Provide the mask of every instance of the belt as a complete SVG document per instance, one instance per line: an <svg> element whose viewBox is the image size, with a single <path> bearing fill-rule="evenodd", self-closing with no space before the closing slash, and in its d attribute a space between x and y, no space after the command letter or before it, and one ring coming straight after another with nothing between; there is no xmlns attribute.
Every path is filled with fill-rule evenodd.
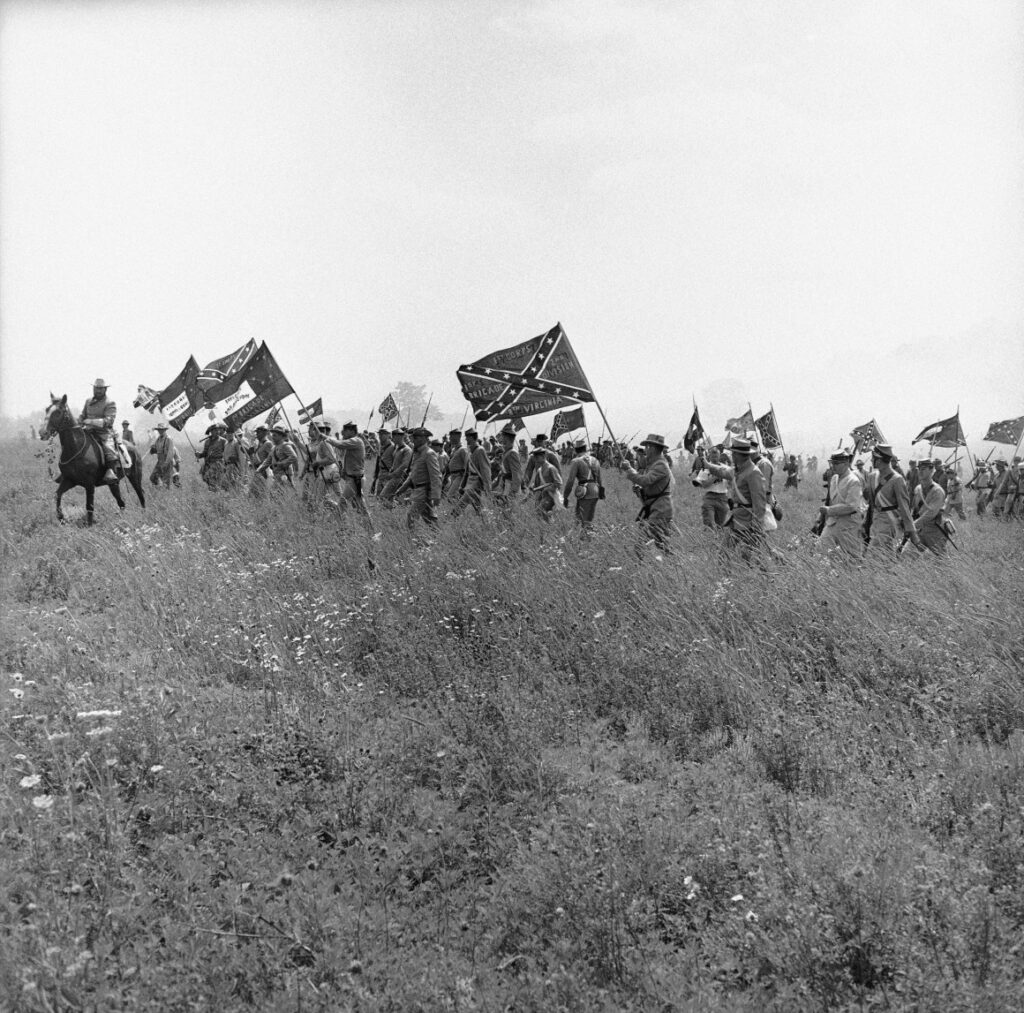
<svg viewBox="0 0 1024 1013"><path fill-rule="evenodd" d="M427 483L410 483L410 488L416 489L425 488L429 488L430 484L429 482Z"/></svg>

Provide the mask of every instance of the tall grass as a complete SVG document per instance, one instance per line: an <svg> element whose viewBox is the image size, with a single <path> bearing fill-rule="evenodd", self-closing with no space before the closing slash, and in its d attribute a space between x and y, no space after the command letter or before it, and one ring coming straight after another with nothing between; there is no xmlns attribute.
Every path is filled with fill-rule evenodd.
<svg viewBox="0 0 1024 1013"><path fill-rule="evenodd" d="M304 507L296 498L214 495L195 481L117 516L112 499L98 495L97 528L55 524L50 483L25 445L5 444L0 462L0 677L4 930L0 938L0 994L11 1009L104 1008L623 1009L1019 1008L1024 1002L1024 702L1020 527L970 518L951 557L849 568L814 556L807 531L816 507L814 484L789 499L773 558L752 567L725 556L701 526L695 490L679 484L675 552L662 558L637 539L629 488L611 478L596 537L582 542L566 514L545 526L527 511L406 532L403 513L376 510L377 540L356 523Z"/></svg>

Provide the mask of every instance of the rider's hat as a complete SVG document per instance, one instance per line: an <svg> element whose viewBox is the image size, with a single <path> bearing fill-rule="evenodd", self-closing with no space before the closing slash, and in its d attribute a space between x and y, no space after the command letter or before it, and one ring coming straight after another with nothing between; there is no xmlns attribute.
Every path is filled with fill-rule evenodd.
<svg viewBox="0 0 1024 1013"><path fill-rule="evenodd" d="M101 378L97 378L94 382L92 387L97 388L107 389L108 385L105 380Z"/></svg>

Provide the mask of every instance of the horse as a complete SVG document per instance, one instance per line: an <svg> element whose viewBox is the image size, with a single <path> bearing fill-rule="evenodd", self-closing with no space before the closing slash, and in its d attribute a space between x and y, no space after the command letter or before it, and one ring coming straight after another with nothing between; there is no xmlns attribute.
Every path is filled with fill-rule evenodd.
<svg viewBox="0 0 1024 1013"><path fill-rule="evenodd" d="M51 392L51 402L45 413L45 421L40 433L40 439L47 440L55 435L59 436L61 447L59 463L60 479L56 494L56 512L58 520L63 523L65 518L60 504L64 493L76 486L85 488L87 521L90 525L94 523L94 492L106 470L105 458L101 447L74 418L67 404L67 394L58 400ZM145 497L142 482L142 462L134 446L125 444L130 456L131 464L126 470L120 464L116 470L119 477L126 477L137 495L141 506L145 508ZM125 510L125 504L118 482L110 484L110 489L120 509Z"/></svg>

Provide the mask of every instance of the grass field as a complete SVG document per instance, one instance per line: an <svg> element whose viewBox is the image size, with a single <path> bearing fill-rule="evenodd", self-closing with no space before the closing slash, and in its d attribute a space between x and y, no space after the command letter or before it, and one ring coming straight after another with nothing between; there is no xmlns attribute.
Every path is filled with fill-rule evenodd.
<svg viewBox="0 0 1024 1013"><path fill-rule="evenodd" d="M812 481L784 503L779 557L762 569L723 559L700 525L696 490L677 486L678 551L662 560L636 545L628 487L612 476L597 538L581 545L565 515L546 528L527 514L487 524L469 515L427 537L406 533L403 513L376 512L381 537L286 500L212 494L190 475L181 493L154 492L144 512L132 498L121 516L107 491L97 492L97 527L84 528L81 490L66 497L72 524L58 526L39 445L0 445L0 729L2 740L0 1008L14 1010L810 1010L833 1009L1003 1010L1024 1008L1024 547L1020 526L969 517L948 560L837 570L812 554L808 533L820 490Z"/></svg>

